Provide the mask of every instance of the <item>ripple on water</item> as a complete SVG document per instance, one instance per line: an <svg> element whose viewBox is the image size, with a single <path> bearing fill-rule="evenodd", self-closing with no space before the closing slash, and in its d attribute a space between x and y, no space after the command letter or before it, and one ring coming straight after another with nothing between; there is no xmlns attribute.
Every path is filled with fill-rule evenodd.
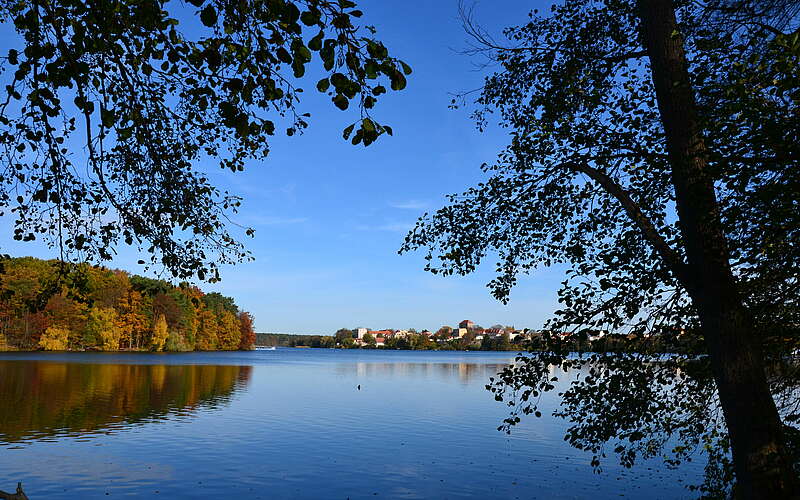
<svg viewBox="0 0 800 500"><path fill-rule="evenodd" d="M22 480L31 498L64 498L149 497L184 498L212 497L289 499L308 498L549 498L691 498L677 480L696 481L702 470L694 465L676 472L665 470L655 461L629 471L610 464L603 475L592 474L588 456L563 443L564 422L549 418L525 421L510 437L495 431L507 409L495 402L482 385L512 357L501 353L444 353L354 352L280 349L253 353L194 353L184 356L87 356L51 358L26 355L25 362L0 360L2 374L18 370L15 389L29 391L25 420L0 422L0 467L7 482ZM36 371L36 364L63 363L65 369ZM38 375L36 388L24 387L31 374ZM10 390L0 379L0 392Z"/></svg>

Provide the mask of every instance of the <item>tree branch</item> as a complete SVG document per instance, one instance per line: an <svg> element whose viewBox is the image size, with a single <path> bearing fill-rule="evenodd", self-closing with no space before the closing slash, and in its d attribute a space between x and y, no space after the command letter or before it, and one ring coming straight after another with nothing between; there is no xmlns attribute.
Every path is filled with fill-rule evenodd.
<svg viewBox="0 0 800 500"><path fill-rule="evenodd" d="M574 171L585 174L599 185L620 203L630 218L641 231L646 240L652 245L668 267L686 288L690 288L692 284L685 263L678 253L669 246L652 222L645 214L624 188L606 173L585 163L573 162L565 162L564 166Z"/></svg>

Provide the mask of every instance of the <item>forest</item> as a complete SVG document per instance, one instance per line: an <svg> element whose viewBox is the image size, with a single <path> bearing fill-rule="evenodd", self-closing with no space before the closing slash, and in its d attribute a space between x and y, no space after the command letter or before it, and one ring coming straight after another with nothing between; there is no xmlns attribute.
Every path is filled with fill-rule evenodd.
<svg viewBox="0 0 800 500"><path fill-rule="evenodd" d="M0 263L0 350L21 350L174 351L246 350L254 347L253 315L239 309L233 299L217 293L205 293L197 287L186 283L175 285L168 282L86 264L70 265L57 260L43 260L29 257L3 259Z"/></svg>

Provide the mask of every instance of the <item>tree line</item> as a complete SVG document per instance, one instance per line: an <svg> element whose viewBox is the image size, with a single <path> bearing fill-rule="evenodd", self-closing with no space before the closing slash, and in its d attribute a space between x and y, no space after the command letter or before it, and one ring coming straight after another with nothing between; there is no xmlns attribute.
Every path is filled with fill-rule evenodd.
<svg viewBox="0 0 800 500"><path fill-rule="evenodd" d="M59 261L24 257L2 259L0 266L0 350L74 350L197 351L251 349L255 342L252 314L239 309L232 298L216 293L205 293L197 287L184 283L177 286L165 281L83 264L69 265Z"/></svg>

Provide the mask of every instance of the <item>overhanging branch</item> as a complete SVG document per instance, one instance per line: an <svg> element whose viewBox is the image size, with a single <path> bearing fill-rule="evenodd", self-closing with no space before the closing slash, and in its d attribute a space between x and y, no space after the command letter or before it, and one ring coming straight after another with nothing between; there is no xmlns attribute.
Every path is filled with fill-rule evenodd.
<svg viewBox="0 0 800 500"><path fill-rule="evenodd" d="M668 267L687 289L692 285L684 261L676 251L672 249L649 218L623 187L606 173L585 163L579 162L565 162L563 166L577 172L582 173L589 177L620 203L629 217L640 230L647 241L651 244Z"/></svg>

